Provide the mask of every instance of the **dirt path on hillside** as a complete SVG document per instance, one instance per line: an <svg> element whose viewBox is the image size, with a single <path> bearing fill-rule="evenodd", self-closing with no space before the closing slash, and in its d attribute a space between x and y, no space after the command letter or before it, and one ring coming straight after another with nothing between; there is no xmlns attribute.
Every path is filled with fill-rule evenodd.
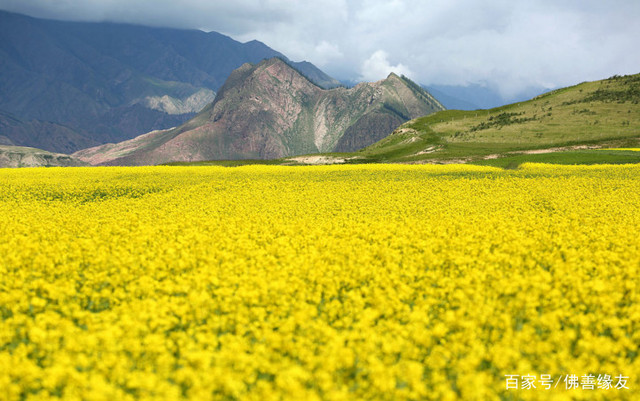
<svg viewBox="0 0 640 401"><path fill-rule="evenodd" d="M513 151L507 153L509 154L540 154L560 152L564 151L579 150L583 150L598 149L603 148L603 145L577 145L575 146L571 146L559 147L543 149L527 150L523 151Z"/></svg>
<svg viewBox="0 0 640 401"><path fill-rule="evenodd" d="M318 156L313 155L311 156L301 156L289 158L286 160L302 164L318 165L335 164L341 164L345 163L345 158L341 158L329 156L318 155Z"/></svg>

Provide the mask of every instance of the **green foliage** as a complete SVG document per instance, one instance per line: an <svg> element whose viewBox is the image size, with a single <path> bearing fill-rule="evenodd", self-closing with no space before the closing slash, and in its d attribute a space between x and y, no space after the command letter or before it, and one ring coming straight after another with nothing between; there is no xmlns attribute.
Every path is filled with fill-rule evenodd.
<svg viewBox="0 0 640 401"><path fill-rule="evenodd" d="M601 101L602 102L616 102L623 103L627 101L637 105L640 100L640 85L635 85L623 90L615 90L599 89L591 95L583 100L583 102Z"/></svg>
<svg viewBox="0 0 640 401"><path fill-rule="evenodd" d="M382 107L387 110L388 110L404 119L405 120L410 120L410 117L407 112L406 108L400 106L399 104L388 101L388 102L383 103Z"/></svg>
<svg viewBox="0 0 640 401"><path fill-rule="evenodd" d="M525 117L518 118L516 117L525 114L525 112L500 113L496 117L492 116L488 118L488 122L484 122L484 121L477 125L470 128L469 131L472 132L488 129L492 127L498 127L498 130L504 126L514 124L521 124L530 121L534 121L537 117L535 116L527 118Z"/></svg>
<svg viewBox="0 0 640 401"><path fill-rule="evenodd" d="M234 167L249 165L279 165L287 163L285 159L272 159L268 160L260 159L244 159L240 160L215 160L195 162L177 162L165 163L161 165L174 166L211 166Z"/></svg>
<svg viewBox="0 0 640 401"><path fill-rule="evenodd" d="M472 164L492 166L506 168L516 168L522 164L528 162L570 165L587 164L585 165L600 164L631 164L640 163L640 152L634 151L594 150L578 150L574 151L558 152L539 154L524 154L504 157L495 159L474 161Z"/></svg>

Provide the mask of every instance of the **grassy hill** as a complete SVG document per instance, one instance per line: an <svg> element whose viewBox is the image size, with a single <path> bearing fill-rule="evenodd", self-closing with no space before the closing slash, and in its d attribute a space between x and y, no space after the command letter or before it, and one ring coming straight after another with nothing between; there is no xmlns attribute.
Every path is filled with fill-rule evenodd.
<svg viewBox="0 0 640 401"><path fill-rule="evenodd" d="M628 76L615 76L602 81L588 82L546 93L531 100L488 110L466 111L448 110L412 120L402 125L386 138L354 154L359 162L395 162L438 163L459 162L485 164L507 167L524 161L557 162L615 162L620 156L624 160L635 160L640 154L627 151L612 151L592 150L598 148L631 148L640 146L640 74Z"/></svg>

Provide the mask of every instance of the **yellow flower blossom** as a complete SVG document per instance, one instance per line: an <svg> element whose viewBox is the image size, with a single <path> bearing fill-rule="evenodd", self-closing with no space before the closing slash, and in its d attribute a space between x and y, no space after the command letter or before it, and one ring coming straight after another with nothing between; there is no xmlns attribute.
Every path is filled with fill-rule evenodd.
<svg viewBox="0 0 640 401"><path fill-rule="evenodd" d="M530 164L511 171L476 166L419 166L393 165L286 167L282 166L1 169L0 174L0 401L35 400L535 400L634 400L640 388L640 235L640 166L553 166ZM564 382L553 390L507 390L504 375L624 375L628 389L564 390Z"/></svg>

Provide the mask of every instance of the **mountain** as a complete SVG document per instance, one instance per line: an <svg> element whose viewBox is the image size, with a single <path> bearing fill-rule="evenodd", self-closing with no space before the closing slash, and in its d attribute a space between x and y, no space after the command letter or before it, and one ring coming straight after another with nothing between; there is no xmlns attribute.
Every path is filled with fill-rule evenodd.
<svg viewBox="0 0 640 401"><path fill-rule="evenodd" d="M11 139L18 144L33 145L49 150L63 152L86 147L77 140L80 136L96 143L115 142L129 139L144 132L178 126L191 118L214 99L215 94L232 71L247 62L256 63L266 58L281 57L320 85L333 87L341 84L307 62L293 63L280 53L257 41L242 43L215 32L158 28L109 23L83 23L46 20L0 11L0 111L24 122L36 121L65 126L67 135L59 134L56 138L34 143L28 141L43 136L35 130L30 130L23 141L20 136Z"/></svg>
<svg viewBox="0 0 640 401"><path fill-rule="evenodd" d="M44 121L36 120L24 121L10 114L0 111L0 145L18 145L30 147L35 147L39 146L62 153L71 153L77 149L97 145L98 142L85 135L83 135L64 125Z"/></svg>
<svg viewBox="0 0 640 401"><path fill-rule="evenodd" d="M15 167L58 167L81 166L86 166L86 163L74 157L64 154L54 153L35 148L27 147L10 146L0 145L0 168Z"/></svg>
<svg viewBox="0 0 640 401"><path fill-rule="evenodd" d="M175 129L153 132L119 144L109 144L77 152L75 156L92 164L133 165L159 164L174 161L188 161L234 159L271 159L289 156L322 152L343 152L354 151L384 138L396 127L407 120L443 109L442 105L426 91L406 78L391 74L384 80L373 83L361 83L350 89L342 87L327 90L316 85L282 59L272 58L256 64L245 64L233 72L219 91L215 100L193 119Z"/></svg>
<svg viewBox="0 0 640 401"><path fill-rule="evenodd" d="M620 162L619 156L629 159L638 159L617 154L612 158L594 148L634 148L640 146L640 74L627 76L615 76L601 81L587 82L571 87L555 90L526 101L487 110L466 111L448 110L415 119L400 126L388 137L356 153L365 162L419 162L424 163L471 162L507 166L525 161L579 162L584 160L614 162ZM550 157L551 153L564 153Z"/></svg>
<svg viewBox="0 0 640 401"><path fill-rule="evenodd" d="M344 86L341 82L333 78L322 71L312 64L306 61L298 62L290 62L285 59L282 59L295 69L312 82L324 89L331 89L339 87Z"/></svg>
<svg viewBox="0 0 640 401"><path fill-rule="evenodd" d="M480 109L480 107L472 103L458 98L447 94L433 87L423 86L425 90L429 91L433 95L448 109L465 110L473 110Z"/></svg>
<svg viewBox="0 0 640 401"><path fill-rule="evenodd" d="M550 90L549 88L539 87L535 86L527 88L516 95L508 96L504 96L496 90L486 86L478 84L462 85L441 85L435 84L424 87L440 100L447 109L471 110L482 109L488 109L498 107L512 103L524 101Z"/></svg>

